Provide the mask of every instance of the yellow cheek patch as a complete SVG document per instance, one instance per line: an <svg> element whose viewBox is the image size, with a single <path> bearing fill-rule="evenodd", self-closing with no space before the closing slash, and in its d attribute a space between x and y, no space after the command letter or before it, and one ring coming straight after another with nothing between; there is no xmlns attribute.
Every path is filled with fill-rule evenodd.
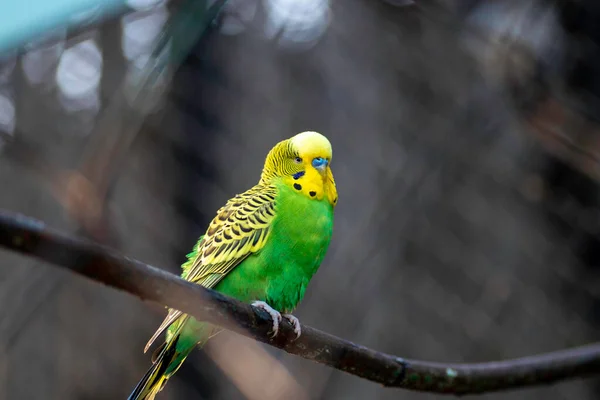
<svg viewBox="0 0 600 400"><path fill-rule="evenodd" d="M301 182L295 182L292 187L297 191L313 199L322 200L324 196L323 185L321 184L319 185L312 182L308 182L302 178Z"/></svg>
<svg viewBox="0 0 600 400"><path fill-rule="evenodd" d="M327 181L325 185L325 191L327 195L329 203L333 206L335 207L337 204L338 199L338 195L334 178L332 172L330 168L328 168L327 173L327 177L326 179Z"/></svg>
<svg viewBox="0 0 600 400"><path fill-rule="evenodd" d="M337 192L335 187L335 183L332 178L331 172L330 171L324 179L320 173L313 169L308 168L304 174L286 178L286 183L300 193L311 199L321 200L325 197L334 206L337 202Z"/></svg>

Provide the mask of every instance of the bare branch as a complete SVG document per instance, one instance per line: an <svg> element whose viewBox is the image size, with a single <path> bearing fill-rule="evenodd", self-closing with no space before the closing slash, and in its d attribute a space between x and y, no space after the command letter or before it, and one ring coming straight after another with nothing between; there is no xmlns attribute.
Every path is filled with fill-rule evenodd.
<svg viewBox="0 0 600 400"><path fill-rule="evenodd" d="M307 326L302 327L302 335L296 342L290 339L295 336L291 325L284 320L277 338L269 340L270 319L265 312L216 292L188 282L174 275L138 261L126 258L103 246L49 229L37 220L17 214L0 210L0 245L8 249L29 255L147 300L179 309L196 317L213 323L302 357L387 386L427 392L454 394L473 394L546 384L600 373L600 343L536 356L503 361L472 364L447 364L405 359L373 350Z"/></svg>

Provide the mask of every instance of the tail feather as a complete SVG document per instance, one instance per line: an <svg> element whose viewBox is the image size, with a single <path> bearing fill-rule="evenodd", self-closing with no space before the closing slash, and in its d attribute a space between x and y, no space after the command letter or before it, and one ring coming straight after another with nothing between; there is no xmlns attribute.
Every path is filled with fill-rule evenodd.
<svg viewBox="0 0 600 400"><path fill-rule="evenodd" d="M159 391L160 392L170 377L177 372L191 351L197 346L201 346L214 334L217 329L212 325L205 323L199 323L185 314L181 319L177 321L172 332L167 333L166 342L156 349L152 357L153 364L136 386L127 400L153 400ZM192 322L191 327L188 322Z"/></svg>
<svg viewBox="0 0 600 400"><path fill-rule="evenodd" d="M127 400L154 400L157 393L161 391L168 378L174 373L185 359L177 350L176 345L179 338L179 333L162 347L153 364L136 386ZM179 365L171 365L175 363Z"/></svg>

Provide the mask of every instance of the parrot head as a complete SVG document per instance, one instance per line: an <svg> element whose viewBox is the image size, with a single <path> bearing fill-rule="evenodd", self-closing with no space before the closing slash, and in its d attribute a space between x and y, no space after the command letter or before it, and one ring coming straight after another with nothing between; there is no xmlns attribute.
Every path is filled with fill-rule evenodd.
<svg viewBox="0 0 600 400"><path fill-rule="evenodd" d="M328 139L320 133L312 131L305 131L278 143L273 147L267 156L261 177L261 182L267 183L279 178L284 183L310 198L320 200L325 197L334 207L337 202L337 192L330 164L332 159L332 146Z"/></svg>

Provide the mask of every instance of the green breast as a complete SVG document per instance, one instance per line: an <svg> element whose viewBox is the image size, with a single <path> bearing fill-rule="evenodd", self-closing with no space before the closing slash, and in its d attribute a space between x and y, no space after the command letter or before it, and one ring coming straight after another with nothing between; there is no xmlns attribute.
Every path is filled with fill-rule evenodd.
<svg viewBox="0 0 600 400"><path fill-rule="evenodd" d="M311 199L295 191L282 183L277 183L278 193L276 201L276 217L272 224L270 235L263 249L245 260L224 278L214 289L244 301L263 300L282 312L291 312L302 298L310 280L322 262L330 242L333 226L333 208L326 200L320 201Z"/></svg>
<svg viewBox="0 0 600 400"><path fill-rule="evenodd" d="M270 251L273 257L279 257L312 275L322 260L329 245L333 227L333 207L325 200L319 201L308 198L283 184L278 184L277 216L273 224L271 235L269 241L272 245Z"/></svg>
<svg viewBox="0 0 600 400"><path fill-rule="evenodd" d="M293 189L281 183L278 187L277 210L277 217L273 223L272 230L268 245L263 249L265 259L269 259L271 263L268 269L271 278L267 290L267 302L271 302L275 308L285 311L292 311L301 299L310 280L319 267L326 253L331 239L333 227L333 207L325 200L320 201L311 199L297 192Z"/></svg>

